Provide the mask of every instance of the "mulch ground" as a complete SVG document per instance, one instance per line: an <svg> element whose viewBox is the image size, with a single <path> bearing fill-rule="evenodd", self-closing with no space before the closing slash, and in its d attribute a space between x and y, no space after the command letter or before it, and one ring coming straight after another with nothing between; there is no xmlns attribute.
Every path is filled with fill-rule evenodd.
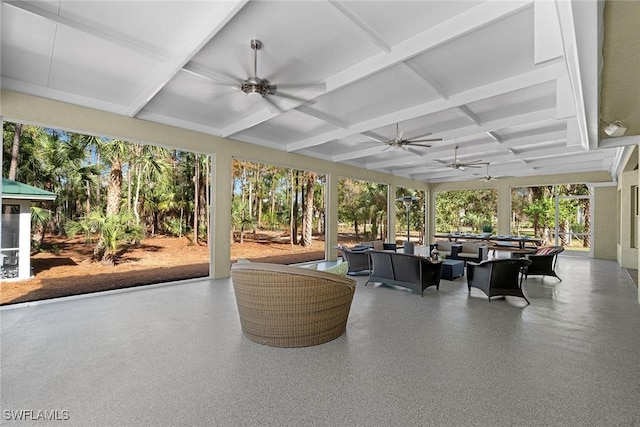
<svg viewBox="0 0 640 427"><path fill-rule="evenodd" d="M110 266L90 261L93 247L80 238L70 239L48 235L45 241L48 251L33 255L31 261L34 277L28 280L20 281L7 280L0 281L0 305L12 304L144 285L209 276L209 248L205 245L193 245L187 238L154 237L143 240L139 246L131 247L118 261L116 265ZM231 251L231 263L235 262L238 258L245 258L255 262L264 262L284 264L292 264L324 259L324 242L316 239L311 247L292 246L282 237L272 234L254 234L249 233L243 244L233 243Z"/></svg>

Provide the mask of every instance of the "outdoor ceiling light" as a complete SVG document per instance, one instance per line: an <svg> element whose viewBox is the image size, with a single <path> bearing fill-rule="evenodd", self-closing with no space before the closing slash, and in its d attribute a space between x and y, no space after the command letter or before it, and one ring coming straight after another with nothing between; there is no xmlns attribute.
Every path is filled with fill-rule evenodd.
<svg viewBox="0 0 640 427"><path fill-rule="evenodd" d="M623 136L627 129L620 121L613 121L615 122L607 123L603 130L606 134L611 137L618 137Z"/></svg>

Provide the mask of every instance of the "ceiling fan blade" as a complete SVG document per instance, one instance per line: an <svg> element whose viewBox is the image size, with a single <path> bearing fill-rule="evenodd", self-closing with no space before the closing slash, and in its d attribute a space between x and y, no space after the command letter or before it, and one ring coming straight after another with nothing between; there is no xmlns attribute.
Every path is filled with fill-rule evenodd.
<svg viewBox="0 0 640 427"><path fill-rule="evenodd" d="M432 146L427 144L414 143L414 141L408 141L407 143L411 145L411 146L418 147L422 147L429 148Z"/></svg>
<svg viewBox="0 0 640 427"><path fill-rule="evenodd" d="M423 157L423 153L420 152L416 150L414 150L408 147L404 146L402 148L407 151L413 154L418 156Z"/></svg>
<svg viewBox="0 0 640 427"><path fill-rule="evenodd" d="M271 94L264 98L266 98L269 96L275 96L284 98L301 103L305 104L309 104L313 102L312 101L298 97L297 97L293 95L283 93L276 90L276 92Z"/></svg>
<svg viewBox="0 0 640 427"><path fill-rule="evenodd" d="M441 141L444 139L440 138L433 138L429 139L412 139L408 141L412 143L417 142L430 142Z"/></svg>
<svg viewBox="0 0 640 427"><path fill-rule="evenodd" d="M480 168L484 165L480 164L468 163L462 163L464 164L460 164L460 166L472 168Z"/></svg>
<svg viewBox="0 0 640 427"><path fill-rule="evenodd" d="M372 132L362 132L361 134L373 141L375 142L382 143L386 143L389 141L388 140ZM368 141L366 142L370 142L372 141Z"/></svg>
<svg viewBox="0 0 640 427"><path fill-rule="evenodd" d="M238 84L242 80L234 76L229 73L219 70L204 69L203 67L196 66L192 64L188 63L183 66L182 71L198 77L203 78L207 80L211 83L217 85L231 85Z"/></svg>
<svg viewBox="0 0 640 427"><path fill-rule="evenodd" d="M468 165L475 164L480 165L484 165L488 164L488 163L481 160L476 160L472 161L466 162L464 163Z"/></svg>
<svg viewBox="0 0 640 427"><path fill-rule="evenodd" d="M275 113L282 113L285 111L271 99L267 96L266 97L262 97L262 99L266 104L270 111L274 112Z"/></svg>
<svg viewBox="0 0 640 427"><path fill-rule="evenodd" d="M281 89L294 89L307 90L326 91L326 84L323 82L316 82L314 83L297 83L277 84L277 87Z"/></svg>

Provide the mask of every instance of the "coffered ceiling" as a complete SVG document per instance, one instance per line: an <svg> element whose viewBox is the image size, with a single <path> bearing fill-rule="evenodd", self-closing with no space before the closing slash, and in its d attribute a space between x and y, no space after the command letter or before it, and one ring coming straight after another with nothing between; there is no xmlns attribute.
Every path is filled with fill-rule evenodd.
<svg viewBox="0 0 640 427"><path fill-rule="evenodd" d="M274 148L429 182L478 179L486 173L486 166L450 168L449 163L488 162L491 175L525 176L571 172L608 171L614 175L621 152L616 143L603 144L598 134L600 49L603 5L592 1L308 1L45 1L2 1L2 88L44 97ZM254 75L254 52L257 56L257 76L276 86L275 93L251 97L239 89L243 81ZM396 126L405 140L439 138L428 147L386 143L396 137ZM250 46L252 38L263 42L256 53Z"/></svg>

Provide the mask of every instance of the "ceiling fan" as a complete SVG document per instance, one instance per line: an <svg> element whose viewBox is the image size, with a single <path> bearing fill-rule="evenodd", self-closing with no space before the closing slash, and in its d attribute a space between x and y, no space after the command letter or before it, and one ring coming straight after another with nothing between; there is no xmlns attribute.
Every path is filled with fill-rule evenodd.
<svg viewBox="0 0 640 427"><path fill-rule="evenodd" d="M463 171L467 168L479 168L483 165L488 165L488 163L481 160L476 160L469 162L459 162L457 158L458 146L455 146L454 155L454 161L448 164L443 161L439 160L434 161L444 164L449 168Z"/></svg>
<svg viewBox="0 0 640 427"><path fill-rule="evenodd" d="M486 174L482 177L479 179L485 182L489 182L495 180L503 178L507 178L510 176L491 176L489 173L489 163L485 163L486 165Z"/></svg>
<svg viewBox="0 0 640 427"><path fill-rule="evenodd" d="M399 130L399 125L400 124L396 123L396 135L392 139L386 140L379 137L365 134L368 138L375 142L382 143L389 145L384 149L395 148L402 149L421 155L419 152L411 150L408 146L415 147L419 147L428 148L432 145L424 144L422 143L427 142L441 141L442 138L414 139L403 139L403 132Z"/></svg>
<svg viewBox="0 0 640 427"><path fill-rule="evenodd" d="M250 47L254 51L252 75L244 79L240 79L221 72L230 84L221 84L225 86L229 85L236 90L241 91L251 98L257 98L266 102L269 108L278 112L283 112L283 109L272 98L277 97L285 98L302 103L310 103L305 99L281 92L280 89L308 89L325 90L325 83L281 84L275 84L264 78L259 77L257 69L258 52L263 46L262 41L255 39L250 39Z"/></svg>

